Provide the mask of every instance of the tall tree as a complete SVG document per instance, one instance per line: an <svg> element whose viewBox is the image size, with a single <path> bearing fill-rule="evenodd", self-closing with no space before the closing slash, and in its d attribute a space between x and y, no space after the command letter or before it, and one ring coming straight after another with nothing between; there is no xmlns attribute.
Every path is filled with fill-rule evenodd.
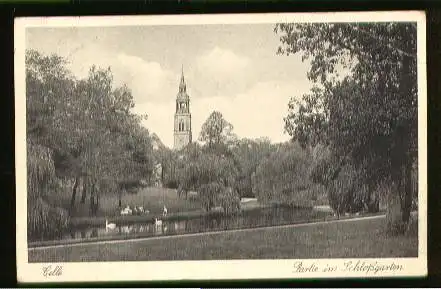
<svg viewBox="0 0 441 289"><path fill-rule="evenodd" d="M310 163L310 158L309 153L296 143L286 143L281 146L268 157L263 159L257 167L253 184L256 195L261 201L300 206L311 206L312 196L309 189L310 183L308 176L308 170Z"/></svg>
<svg viewBox="0 0 441 289"><path fill-rule="evenodd" d="M317 85L310 93L303 96L300 101L292 100L289 105L289 114L285 119L286 129L293 138L305 143L320 142L330 147L339 160L336 166L342 166L346 163L351 163L365 172L364 178L368 185L373 186L381 181L387 180L399 186L395 193L395 197L400 197L402 206L402 222L407 223L410 215L411 195L410 175L412 163L417 155L417 64L416 49L417 31L415 23L376 23L292 24L276 24L275 31L280 34L281 45L278 50L279 54L301 53L303 60L309 59L311 67L307 77Z"/></svg>
<svg viewBox="0 0 441 289"><path fill-rule="evenodd" d="M202 127L200 135L199 140L205 143L210 147L217 144L226 144L231 142L235 140L236 138L232 131L233 129L233 125L224 119L223 115L217 111L213 111L204 123Z"/></svg>
<svg viewBox="0 0 441 289"><path fill-rule="evenodd" d="M237 173L237 169L232 157L213 149L204 149L195 144L193 144L185 148L183 157L178 168L179 182L179 190L184 192L193 190L199 193L202 204L207 210L221 203L225 205L228 204L229 209L238 208L234 205L236 198L231 199L232 203L226 202L229 196L237 196L236 192L230 190L233 188ZM225 206L224 209L228 210Z"/></svg>
<svg viewBox="0 0 441 289"><path fill-rule="evenodd" d="M242 139L237 141L237 144L232 149L233 157L238 168L238 172L236 180L236 187L241 197L250 197L254 196L252 184L252 175L255 174L257 168L260 163L272 153L273 147L268 139L258 139L254 140L250 139Z"/></svg>
<svg viewBox="0 0 441 289"><path fill-rule="evenodd" d="M100 192L111 193L118 191L121 183L139 184L141 179L148 179L152 171L152 148L148 130L141 126L141 117L130 112L134 105L132 93L127 86L113 88L113 77L110 69L91 68L87 77L80 80L74 79L66 68L66 60L55 55L45 56L33 50L26 52L27 110L27 129L28 139L39 145L50 149L55 169L55 177L67 180L72 186L70 209L74 208L80 181L83 185L81 203L85 203L87 194L89 194L91 214L97 213Z"/></svg>

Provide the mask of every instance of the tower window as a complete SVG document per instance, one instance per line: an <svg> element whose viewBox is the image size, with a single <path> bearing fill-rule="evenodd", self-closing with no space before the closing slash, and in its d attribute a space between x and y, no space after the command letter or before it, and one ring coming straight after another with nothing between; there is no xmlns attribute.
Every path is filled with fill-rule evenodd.
<svg viewBox="0 0 441 289"><path fill-rule="evenodd" d="M184 124L182 120L181 120L178 125L179 132L180 131L184 131Z"/></svg>

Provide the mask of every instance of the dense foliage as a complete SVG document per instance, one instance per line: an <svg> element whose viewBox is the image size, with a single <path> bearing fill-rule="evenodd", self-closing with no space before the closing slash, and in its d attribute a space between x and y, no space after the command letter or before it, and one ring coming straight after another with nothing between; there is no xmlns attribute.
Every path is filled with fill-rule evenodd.
<svg viewBox="0 0 441 289"><path fill-rule="evenodd" d="M224 119L222 114L217 111L213 111L207 119L202 126L202 128L200 133L199 140L206 144L206 145L210 147L214 145L234 142L237 138L232 131L233 129L233 125Z"/></svg>
<svg viewBox="0 0 441 289"><path fill-rule="evenodd" d="M372 24L332 23L326 24L277 24L275 30L280 36L280 54L300 53L311 65L307 76L315 85L306 95L292 97L288 105L288 114L284 120L286 132L292 137L292 142L274 145L267 139L240 139L233 133L233 126L219 111L213 111L202 126L198 143L192 143L178 151L168 149L141 124L142 117L133 113L134 101L130 89L124 85L115 87L111 70L92 67L84 79L75 79L67 68L66 60L55 55L45 56L32 50L26 52L27 148L28 172L28 229L30 235L40 233L54 234L65 228L77 209L88 206L91 216L96 216L100 206L100 197L116 193L120 198L114 208L121 207L124 192L136 192L139 186L156 184L156 168L160 165L160 179L165 187L176 189L181 197L186 198L189 191L195 192L205 210L221 207L227 213L239 211L241 197L257 197L260 202L282 204L293 206L312 206L324 191L331 208L338 214L367 210L373 212L379 211L379 193L388 191L390 220L399 231L403 226L397 225L396 211L399 207L399 222L408 223L416 179L414 164L417 154L416 28L413 23L378 23ZM54 202L67 192L69 202Z"/></svg>
<svg viewBox="0 0 441 289"><path fill-rule="evenodd" d="M230 139L226 137L219 136L213 138L213 141L207 141L202 146L194 143L187 146L180 154L177 166L179 173L179 191L197 191L206 211L218 206L229 212L239 210L240 197L257 197L261 203L286 204L294 206L311 206L319 193L312 188L313 184L309 179L309 174L311 163L311 153L297 144L284 144L274 145L267 139ZM224 119L220 113L213 112L205 123L213 127L220 127L229 122ZM204 124L201 135L207 135L204 131L208 126ZM228 134L233 135L231 125ZM219 135L223 130L218 130Z"/></svg>
<svg viewBox="0 0 441 289"><path fill-rule="evenodd" d="M85 205L88 195L90 212L94 216L99 208L99 199L101 194L114 194L121 192L120 187L128 188L139 185L141 180L149 180L152 172L153 160L149 132L140 125L141 117L130 112L134 105L132 94L127 86L113 87L113 80L111 70L92 67L87 78L78 80L73 77L67 69L65 60L55 55L45 56L33 50L26 52L26 81L27 123L29 198L40 198L38 202L28 202L34 206L28 215L29 231L35 231L47 228L58 229L64 221L57 225L47 225L58 218L65 219L67 213L61 209L55 209L54 205L48 203L50 199L56 199L67 186L71 186L71 199L69 204L58 204L72 213L77 205L77 192L82 189L81 203ZM55 188L50 184L59 184Z"/></svg>
<svg viewBox="0 0 441 289"><path fill-rule="evenodd" d="M257 168L254 178L254 189L259 199L265 202L270 202L286 204L297 206L309 206L312 199L311 183L308 174L311 160L310 155L306 150L302 148L296 143L282 145L267 158L263 160Z"/></svg>
<svg viewBox="0 0 441 289"><path fill-rule="evenodd" d="M301 53L303 60L310 60L311 67L308 76L316 85L309 94L304 95L300 98L294 97L289 104L289 113L285 119L286 129L289 134L304 145L315 145L319 143L329 148L332 154L331 169L331 182L335 181L342 172L343 167L352 167L357 177L367 186L367 190L372 193L378 184L385 181L391 184L392 196L401 199L402 223L408 223L411 203L411 168L417 154L417 92L416 23L388 23L284 24L276 24L275 31L280 34L281 47L279 49L279 54Z"/></svg>
<svg viewBox="0 0 441 289"><path fill-rule="evenodd" d="M201 147L196 145L188 147L182 159L182 165L179 172L179 189L186 191L190 190L199 192L202 203L205 209L208 210L220 205L220 195L225 193L225 191L234 187L237 170L233 159L228 153L229 149L220 145L213 147Z"/></svg>
<svg viewBox="0 0 441 289"><path fill-rule="evenodd" d="M263 138L254 140L250 139L244 139L238 140L234 147L232 149L233 156L238 167L236 178L236 189L241 197L255 197L256 193L253 189L253 182L252 180L256 173L256 171L261 162L270 156L270 155L275 149L268 139Z"/></svg>

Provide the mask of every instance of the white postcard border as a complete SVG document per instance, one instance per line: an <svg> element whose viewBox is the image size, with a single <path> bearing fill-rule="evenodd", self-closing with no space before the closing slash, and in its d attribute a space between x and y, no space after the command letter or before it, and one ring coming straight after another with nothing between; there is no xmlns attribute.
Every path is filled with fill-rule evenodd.
<svg viewBox="0 0 441 289"><path fill-rule="evenodd" d="M105 281L203 280L216 279L320 278L361 277L406 277L427 275L427 98L426 75L426 27L424 11L387 11L383 12L295 13L243 14L187 15L76 17L15 18L15 47L14 51L15 75L15 128L16 172L16 197L17 277L19 282L72 282ZM414 21L418 23L418 108L419 206L418 215L419 253L418 258L350 259L320 259L292 260L288 259L268 260L235 260L189 261L120 262L43 263L28 263L27 230L26 214L27 210L26 145L25 48L25 29L29 27L59 27L169 25L236 24L292 22L324 22L324 18L328 22L405 22ZM365 272L344 270L345 262L359 262L368 264L404 266L402 270L381 272ZM62 274L58 276L43 276L42 269L46 265L62 266ZM293 267L301 261L306 266L316 266L320 270L313 272L295 273ZM337 266L338 270L331 272L322 272L328 266Z"/></svg>

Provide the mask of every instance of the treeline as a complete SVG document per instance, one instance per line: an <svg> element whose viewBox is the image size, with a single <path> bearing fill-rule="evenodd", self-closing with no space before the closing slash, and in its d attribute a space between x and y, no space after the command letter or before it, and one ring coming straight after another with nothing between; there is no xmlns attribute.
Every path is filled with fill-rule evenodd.
<svg viewBox="0 0 441 289"><path fill-rule="evenodd" d="M214 113L203 126L200 139L204 144L203 148L193 147L180 156L188 161L181 170L182 176L171 181L185 191L189 189L202 190L209 197L205 206L210 207L223 198L225 193L242 195L246 192L259 197L262 201L274 201L293 204L316 198L309 188L323 188L327 195L328 202L337 214L362 211L377 212L380 206L380 199L386 200L387 214L387 227L390 232L401 233L408 227L411 210L417 208L418 175L417 166L418 147L417 78L417 31L415 23L370 23L304 24L283 23L275 25L275 33L279 35L281 44L278 51L280 55L299 54L311 64L307 77L315 84L310 92L300 96L293 96L288 105L288 113L284 120L286 132L292 137L292 144L270 145L269 152L257 158L256 164L247 168L247 146L240 148L240 141L236 144L231 125L220 117L220 113ZM171 167L179 167L179 162ZM249 155L259 155L254 152Z"/></svg>
<svg viewBox="0 0 441 289"><path fill-rule="evenodd" d="M180 196L185 198L191 190L197 193L204 209L209 210L220 205L227 212L238 210L241 197L255 197L256 195L252 180L261 161L271 155L275 151L277 146L271 144L269 140L264 138L258 139L239 139L233 132L233 125L223 118L220 112L214 110L203 125L199 138L199 143L191 143L178 152L165 148L160 149L160 159L163 169L163 184L167 187L177 189Z"/></svg>
<svg viewBox="0 0 441 289"><path fill-rule="evenodd" d="M303 146L311 146L322 145L326 150L326 156L317 163L313 178L328 188L330 204L339 212L356 209L351 204L362 198L367 201L367 206L373 209L378 206L378 191L388 199L388 229L392 232L400 233L405 231L409 222L412 206L415 202L417 193L418 120L417 57L417 27L415 23L391 23L324 23L306 24L284 23L275 25L275 32L279 35L281 44L278 51L280 55L300 54L303 60L308 60L311 66L307 76L314 84L314 88L308 94L293 97L289 103L289 110L285 120L286 131ZM353 194L354 190L362 193Z"/></svg>
<svg viewBox="0 0 441 289"><path fill-rule="evenodd" d="M115 87L110 69L99 69L92 66L86 79L75 79L66 67L66 60L56 55L45 56L34 50L28 50L26 54L27 153L28 183L28 234L37 236L56 233L67 226L69 214L79 206L84 206L88 203L91 216L95 215L99 207L100 198L104 194L116 194L147 184L152 173L154 161L149 133L140 123L142 118L130 112L134 105L132 94L127 86ZM57 202L66 192L71 195L69 205Z"/></svg>
<svg viewBox="0 0 441 289"><path fill-rule="evenodd" d="M309 207L329 204L336 214L367 212L374 213L380 211L380 200L385 205L387 194L391 189L390 184L385 182L369 185L365 178L366 172L348 163L343 164L338 162L330 147L318 143L314 145L302 145L297 141L273 144L267 139L238 139L233 132L233 125L223 118L220 112L214 111L204 124L199 139L201 144L192 143L180 151L173 151L166 148L161 149L161 162L163 166L163 182L166 187L177 189L180 195L185 198L190 190L197 192L203 207L207 211L219 206L228 213L239 209L240 197L257 197L260 203L270 205L284 205L294 207ZM417 188L412 186L413 201L417 196ZM416 170L412 170L412 182L416 184Z"/></svg>
<svg viewBox="0 0 441 289"><path fill-rule="evenodd" d="M189 191L197 191L203 207L208 210L221 205L228 212L238 210L241 197L258 197L260 202L304 206L327 202L337 214L362 211L377 212L380 208L380 199L387 199L388 229L393 232L404 232L410 219L410 212L417 202L417 134L416 27L411 23L383 23L293 24L276 24L275 31L280 37L279 54L300 54L312 64L307 77L316 85L308 94L293 97L288 104L288 113L284 120L286 130L293 140L282 144L272 144L266 139L251 140L238 138L233 132L233 126L218 112L214 111L203 125L198 143L192 143L179 152L161 147L156 153L152 151L151 138L147 130L140 125L140 118L129 111L134 106L132 94L126 86L113 87L112 72L92 67L87 78L78 80L70 75L62 58L55 56L43 56L35 51L28 51L26 57L28 173L28 225L30 232L65 226L68 213L78 205L77 194L81 190L80 205L88 195L91 214L97 211L100 195L123 192L147 183L152 175L155 160L162 165L162 180L166 187L175 188L184 198ZM65 187L70 189L71 201L66 211L49 203L47 195L56 195Z"/></svg>
<svg viewBox="0 0 441 289"><path fill-rule="evenodd" d="M312 172L315 172L318 161L314 157L314 148L303 148L296 142L273 144L267 138L253 139L239 139L233 132L233 125L226 120L220 112L214 110L203 125L199 138L200 143L192 143L180 151L174 151L163 148L161 162L163 166L163 184L170 188L176 188L181 196L185 198L190 191L197 192L203 207L207 211L219 206L227 213L238 210L241 197L257 197L261 203L269 205L284 205L302 207L310 207L317 204L323 205L328 203L326 192L321 184L314 182Z"/></svg>

